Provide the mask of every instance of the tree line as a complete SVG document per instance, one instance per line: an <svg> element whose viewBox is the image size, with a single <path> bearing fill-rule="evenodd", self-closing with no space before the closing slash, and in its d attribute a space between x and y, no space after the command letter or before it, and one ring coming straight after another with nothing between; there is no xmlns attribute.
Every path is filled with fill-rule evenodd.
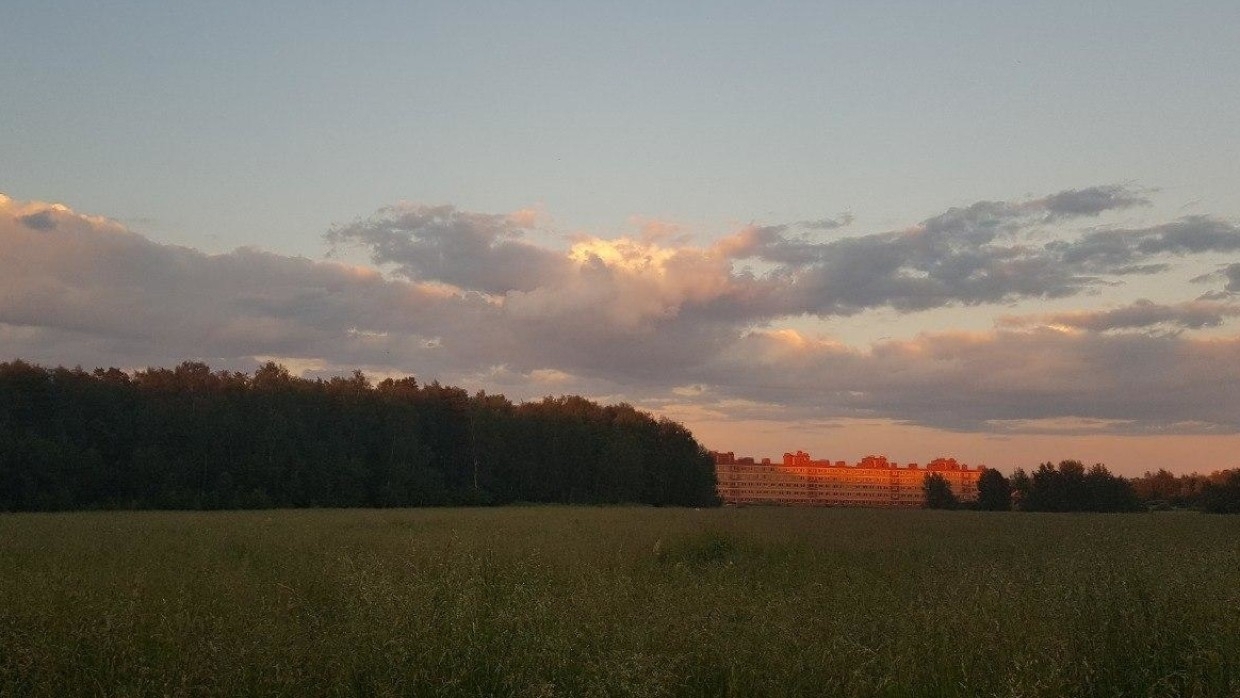
<svg viewBox="0 0 1240 698"><path fill-rule="evenodd" d="M1215 471L1207 475L1196 473L1175 475L1164 469L1151 473L1147 472L1142 476L1131 481L1138 498L1151 509L1191 508L1216 513L1240 513L1240 468Z"/></svg>
<svg viewBox="0 0 1240 698"><path fill-rule="evenodd" d="M1176 476L1164 469L1131 480L1114 475L1100 463L1087 468L1078 460L1065 460L1056 465L1046 461L1030 472L1018 468L1009 479L997 470L988 469L979 476L977 501L973 505L976 509L1005 511L1010 510L1056 512L1124 512L1174 508L1189 508L1214 513L1240 513L1240 469L1219 471L1207 476L1196 474ZM929 474L924 485L927 508L959 508L961 504L941 475Z"/></svg>
<svg viewBox="0 0 1240 698"><path fill-rule="evenodd" d="M683 425L657 418L625 404L603 406L576 395L515 404L504 397L405 378L370 382L362 372L326 380L297 378L282 366L268 362L251 374L213 370L199 362L142 370L45 368L18 360L0 364L0 510L17 511L98 508L225 508L482 505L522 502L573 503L642 503L654 505L716 506L714 462Z"/></svg>

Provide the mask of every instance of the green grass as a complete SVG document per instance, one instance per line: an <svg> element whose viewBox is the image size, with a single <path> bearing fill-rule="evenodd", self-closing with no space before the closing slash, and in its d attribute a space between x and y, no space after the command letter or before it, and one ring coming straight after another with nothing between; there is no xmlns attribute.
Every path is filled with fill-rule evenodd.
<svg viewBox="0 0 1240 698"><path fill-rule="evenodd" d="M1240 519L1188 514L1128 515L1032 515L961 512L779 509L539 508L474 510L358 510L203 513L92 513L0 516L0 696L259 694L263 695L580 696L732 695L737 696L1240 696Z"/></svg>

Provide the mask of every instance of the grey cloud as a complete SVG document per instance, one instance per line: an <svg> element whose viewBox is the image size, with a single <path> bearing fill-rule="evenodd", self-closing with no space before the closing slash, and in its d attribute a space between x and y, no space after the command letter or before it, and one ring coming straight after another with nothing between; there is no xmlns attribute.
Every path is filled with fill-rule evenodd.
<svg viewBox="0 0 1240 698"><path fill-rule="evenodd" d="M768 226L753 229L747 256L759 258L764 261L788 266L793 268L815 263L821 259L827 243L816 242L803 237L788 237L783 234L787 226Z"/></svg>
<svg viewBox="0 0 1240 698"><path fill-rule="evenodd" d="M799 222L798 226L808 229L825 231L834 230L848 226L854 221L854 215L850 212L846 212L835 218L827 218L816 220Z"/></svg>
<svg viewBox="0 0 1240 698"><path fill-rule="evenodd" d="M784 297L787 312L802 312L820 315L851 314L885 305L905 312L956 304L998 303L1018 297L1061 297L1075 294L1096 283L1095 277L1073 273L1073 269L1057 264L1055 259L1012 246L988 246L965 243L947 236L918 232L907 234L883 234L843 240L824 246L817 262L783 270L778 274L787 280Z"/></svg>
<svg viewBox="0 0 1240 698"><path fill-rule="evenodd" d="M1118 185L1110 185L1068 190L1051 195L1037 201L1038 207L1042 208L1052 218L1063 218L1096 216L1106 211L1122 209L1149 204L1147 199L1131 189Z"/></svg>
<svg viewBox="0 0 1240 698"><path fill-rule="evenodd" d="M1225 286L1225 290L1232 293L1240 293L1240 263L1234 263L1229 265L1224 269L1224 273L1227 278L1227 282Z"/></svg>
<svg viewBox="0 0 1240 698"><path fill-rule="evenodd" d="M56 224L51 211L41 211L18 217L18 220L24 225L32 230L45 231L51 230L55 228Z"/></svg>
<svg viewBox="0 0 1240 698"><path fill-rule="evenodd" d="M924 221L920 228L933 235L942 235L973 244L987 243L1003 232L1009 232L1032 223L1098 216L1104 212L1124 209L1148 204L1148 200L1129 188L1119 185L1109 185L1066 190L1044 197L1021 202L1003 201L981 201L964 208L954 208Z"/></svg>
<svg viewBox="0 0 1240 698"><path fill-rule="evenodd" d="M1224 283L1222 290L1207 293L1204 297L1212 297L1225 298L1234 293L1240 293L1240 263L1231 263L1220 267L1214 271L1199 275L1191 278L1189 282L1201 284L1216 282L1220 280Z"/></svg>
<svg viewBox="0 0 1240 698"><path fill-rule="evenodd" d="M1139 252L1147 255L1169 253L1181 255L1211 252L1233 252L1240 251L1240 229L1235 224L1206 216L1197 215L1184 218L1174 222L1142 230L1129 231L1138 240L1136 247Z"/></svg>
<svg viewBox="0 0 1240 698"><path fill-rule="evenodd" d="M561 255L523 241L521 227L507 216L464 212L449 206L407 206L385 209L369 220L334 228L326 237L333 244L351 243L369 247L373 261L378 264L395 264L397 272L411 279L440 281L461 287L494 294L535 289L564 270L565 261Z"/></svg>
<svg viewBox="0 0 1240 698"><path fill-rule="evenodd" d="M1115 267L1109 270L1108 273L1118 276L1137 275L1156 275L1168 271L1172 266L1167 263L1149 263Z"/></svg>
<svg viewBox="0 0 1240 698"><path fill-rule="evenodd" d="M1240 316L1240 304L1216 302L1204 299L1171 305L1159 304L1142 298L1129 305L1107 310L1070 312L1031 316L1002 318L998 323L1003 326L1024 327L1042 324L1099 332L1167 327L1185 329L1198 329L1221 326L1226 318Z"/></svg>
<svg viewBox="0 0 1240 698"><path fill-rule="evenodd" d="M1117 433L1240 432L1240 393L1233 388L1240 379L1240 338L1205 341L1170 335L1071 333L1037 330L996 332L986 335L945 333L877 345L868 352L830 344L788 342L776 334L750 334L707 370L695 374L692 378L733 399L746 399L783 405L782 418L885 418L929 427L976 432L1002 431L1004 422L1033 423L1024 430L1037 431L1039 421L1086 420L1085 431Z"/></svg>
<svg viewBox="0 0 1240 698"><path fill-rule="evenodd" d="M1240 228L1234 223L1206 216L1190 216L1168 223L1141 229L1113 229L1093 231L1074 241L1058 241L1047 244L1048 251L1059 256L1064 263L1098 271L1112 273L1117 269L1124 269L1151 257L1164 254L1181 255L1209 253L1227 253L1240 251Z"/></svg>
<svg viewBox="0 0 1240 698"><path fill-rule="evenodd" d="M1063 297L1077 294L1100 282L1099 275L1153 274L1166 269L1160 263L1139 263L1147 257L1201 243L1200 234L1212 222L1217 246L1226 242L1229 224L1208 220L1185 220L1179 231L1176 224L1124 234L1092 234L1071 242L1056 241L1039 248L1023 242L1022 235L1034 227L1144 204L1147 200L1123 186L1108 186L1069 190L1026 202L982 201L936 215L907 231L872 234L829 242L818 242L786 235L786 225L750 229L729 249L736 258L752 257L780 266L770 275L783 284L782 302L785 313L850 314L885 305L906 312L954 304L998 303L1024 297ZM1162 239L1178 241L1157 246L1149 242Z"/></svg>
<svg viewBox="0 0 1240 698"><path fill-rule="evenodd" d="M920 229L928 238L944 242L950 241L960 244L980 245L990 242L999 234L1013 229L1020 220L1026 218L1031 207L1009 202L982 201L963 208L953 208L943 213L925 220L920 224Z"/></svg>
<svg viewBox="0 0 1240 698"><path fill-rule="evenodd" d="M954 228L947 218L937 218L931 226L904 234L882 234L831 242L816 248L817 261L805 264L811 252L777 241L768 242L771 261L796 260L779 273L789 278L789 309L824 315L852 313L883 306L909 311L955 304L997 303L1024 297L1064 297L1077 294L1103 282L1100 277L1161 273L1169 268L1166 263L1150 261L1164 254L1179 255L1240 250L1240 228L1229 222L1197 217L1145 229L1089 232L1076 241L1054 241L1039 248L1012 242L996 242L1004 217L965 215Z"/></svg>

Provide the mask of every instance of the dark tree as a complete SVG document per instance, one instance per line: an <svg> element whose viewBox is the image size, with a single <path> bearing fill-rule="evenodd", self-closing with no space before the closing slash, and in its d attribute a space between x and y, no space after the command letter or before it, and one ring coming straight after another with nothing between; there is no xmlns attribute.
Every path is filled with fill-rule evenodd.
<svg viewBox="0 0 1240 698"><path fill-rule="evenodd" d="M189 361L173 369L151 368L130 374L117 370L46 369L18 361L0 364L0 510L44 510L86 508L208 508L334 506L413 506L504 503L517 501L579 503L627 502L683 506L717 505L713 461L685 428L623 405L603 406L573 395L513 406L505 397L403 378L372 384L361 371L324 381L298 378L276 363L263 364L253 374L214 372L205 364Z"/></svg>
<svg viewBox="0 0 1240 698"><path fill-rule="evenodd" d="M1217 480L1208 480L1204 485L1201 493L1199 506L1204 511L1212 513L1222 513L1235 514L1240 513L1240 468L1220 473Z"/></svg>
<svg viewBox="0 0 1240 698"><path fill-rule="evenodd" d="M1014 509L1024 509L1024 502L1027 498L1032 487L1032 481L1028 473L1022 468L1017 468L1013 473L1009 481L1011 489L1012 505Z"/></svg>
<svg viewBox="0 0 1240 698"><path fill-rule="evenodd" d="M993 469L987 469L980 476L978 480L978 490L977 509L992 511L1009 511L1012 506L1012 487L1008 479L1000 471Z"/></svg>
<svg viewBox="0 0 1240 698"><path fill-rule="evenodd" d="M1153 509L1159 509L1180 507L1193 508L1212 511L1223 505L1220 497L1225 490L1225 484L1236 470L1217 471L1208 475L1197 473L1185 474L1177 476L1162 468L1154 473L1147 472L1141 477L1129 481L1141 505Z"/></svg>
<svg viewBox="0 0 1240 698"><path fill-rule="evenodd" d="M923 483L923 489L925 493L925 507L931 509L956 509L959 504L958 500L946 479L940 473L931 473L926 476Z"/></svg>
<svg viewBox="0 0 1240 698"><path fill-rule="evenodd" d="M1136 510L1138 502L1130 484L1122 478L1112 475L1102 464L1096 464L1087 471L1080 461L1064 460L1057 467L1048 462L1041 464L1031 477L1029 488L1022 498L1021 509L1028 511L1071 512L1078 511L1114 512Z"/></svg>
<svg viewBox="0 0 1240 698"><path fill-rule="evenodd" d="M1161 467L1156 473L1147 472L1141 477L1130 481L1136 495L1141 502L1146 505L1161 504L1182 504L1180 493L1180 482L1176 475Z"/></svg>
<svg viewBox="0 0 1240 698"><path fill-rule="evenodd" d="M1124 479L1113 475L1101 464L1094 464L1084 476L1086 495L1085 511L1116 512L1135 511L1139 508L1139 502L1130 483Z"/></svg>

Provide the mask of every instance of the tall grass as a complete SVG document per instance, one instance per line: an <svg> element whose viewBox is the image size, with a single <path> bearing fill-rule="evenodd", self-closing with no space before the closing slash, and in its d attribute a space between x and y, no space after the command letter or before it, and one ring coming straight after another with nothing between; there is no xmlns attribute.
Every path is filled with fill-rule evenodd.
<svg viewBox="0 0 1240 698"><path fill-rule="evenodd" d="M853 696L1240 696L1240 519L1194 515L1031 515L960 512L781 509L514 508L477 510L355 510L218 513L91 513L0 516L0 695L197 695L201 694L491 696L830 695Z"/></svg>

